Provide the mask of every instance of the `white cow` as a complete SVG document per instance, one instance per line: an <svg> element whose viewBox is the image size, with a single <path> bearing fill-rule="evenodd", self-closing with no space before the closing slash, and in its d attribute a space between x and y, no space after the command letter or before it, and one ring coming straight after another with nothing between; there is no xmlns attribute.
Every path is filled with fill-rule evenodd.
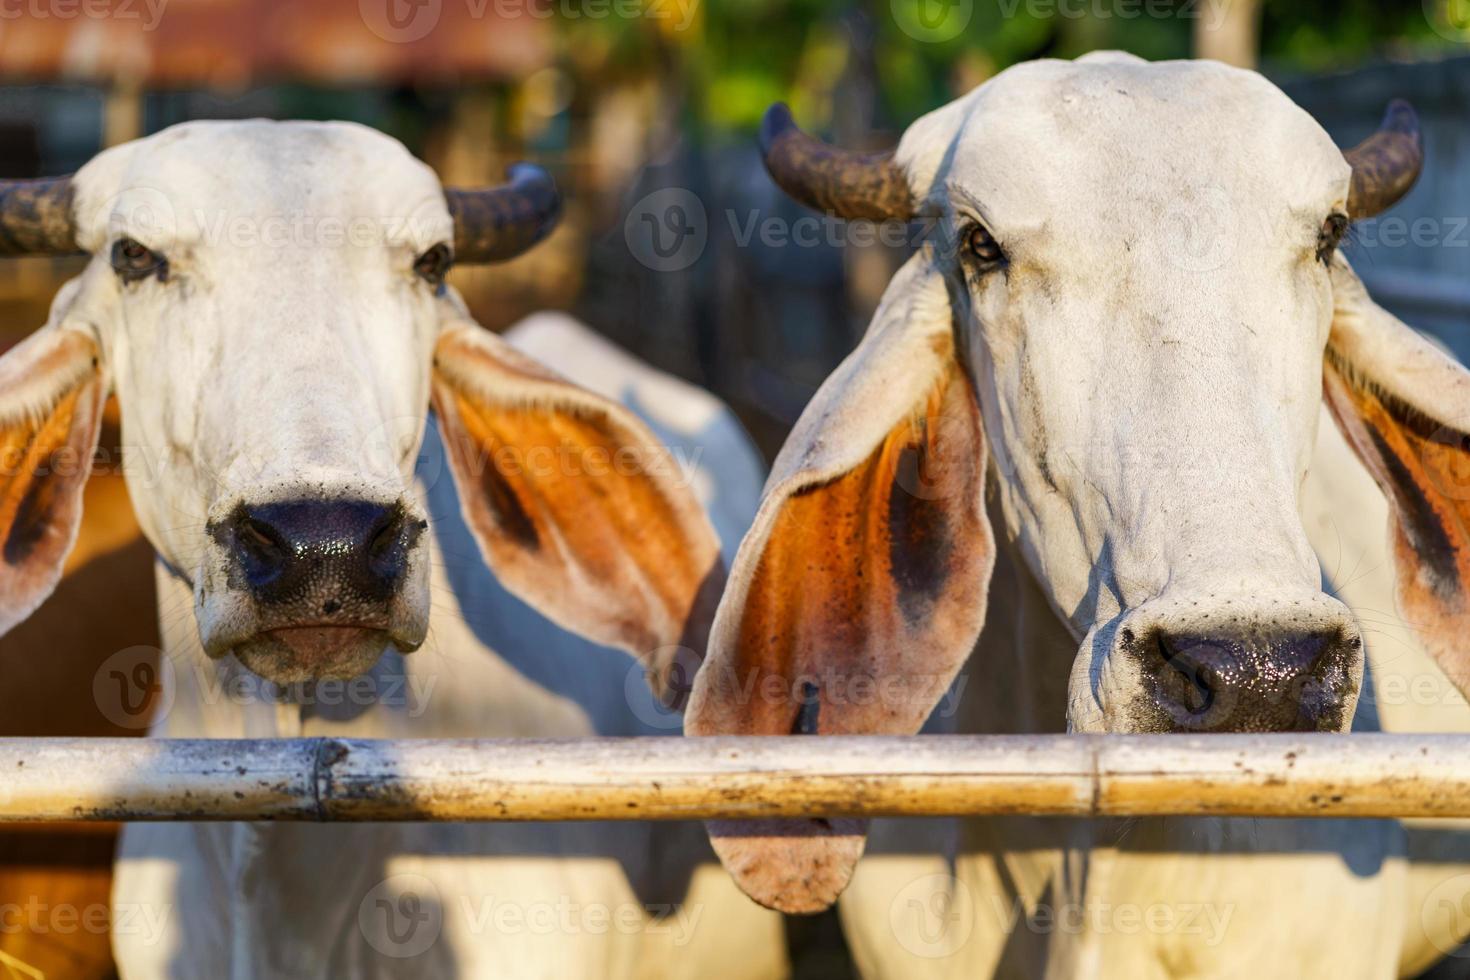
<svg viewBox="0 0 1470 980"><path fill-rule="evenodd" d="M748 524L762 467L730 413L711 397L637 363L564 316L533 317L504 341L476 326L443 278L449 262L505 259L532 244L554 219L559 200L544 172L521 167L505 188L448 191L395 141L353 124L191 123L103 153L70 179L0 185L0 242L11 252L87 250L94 259L58 296L47 326L0 359L0 439L8 455L0 496L0 629L25 617L52 588L77 526L80 488L107 390L120 397L128 483L142 527L157 550L166 686L155 734L178 737L634 735L677 732L677 719L650 694L702 647L723 567L720 550ZM114 947L123 977L527 976L771 977L785 970L779 917L746 902L711 861L696 824L362 825L151 824L126 828L116 873ZM431 398L439 426L423 436Z"/></svg>
<svg viewBox="0 0 1470 980"><path fill-rule="evenodd" d="M691 734L916 732L939 704L935 730L994 733L1089 732L1347 731L1364 679L1363 634L1374 640L1381 666L1402 678L1418 645L1462 688L1470 681L1470 375L1374 304L1336 249L1350 221L1382 212L1413 185L1422 156L1413 110L1396 102L1378 135L1344 155L1306 114L1260 75L1208 62L1145 63L1126 55L1019 65L909 127L895 154L862 157L825 146L796 130L783 106L769 114L762 141L771 175L798 199L849 217L928 220L927 241L894 278L863 341L815 396L776 462L758 515L737 556L685 722ZM1470 847L1458 833L1425 834L1392 821L1149 820L1083 821L1011 819L876 823L869 860L856 868L867 828L860 820L710 824L716 851L752 898L785 911L812 912L837 899L860 966L869 977L1387 977L1421 968L1470 932ZM1322 457L1337 459L1302 507L1324 399L1359 463L1322 432ZM1329 577L1362 602L1356 616L1325 587L1311 535L1329 557ZM1392 513L1393 548L1364 546L1364 520ZM1382 583L1392 560L1403 621L1358 576ZM1359 722L1403 720L1407 706L1365 699ZM1366 497L1364 465L1382 490L1375 514L1344 511ZM1436 669L1429 696L1465 719Z"/></svg>

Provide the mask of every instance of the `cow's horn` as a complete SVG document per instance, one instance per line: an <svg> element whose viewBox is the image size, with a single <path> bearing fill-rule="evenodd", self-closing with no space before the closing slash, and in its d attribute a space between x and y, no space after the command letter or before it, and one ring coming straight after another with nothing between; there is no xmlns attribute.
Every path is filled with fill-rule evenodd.
<svg viewBox="0 0 1470 980"><path fill-rule="evenodd" d="M1407 101L1396 99L1389 104L1379 130L1343 155L1353 168L1347 208L1350 219L1369 218L1384 212L1404 196L1415 183L1422 169L1423 150L1417 113Z"/></svg>
<svg viewBox="0 0 1470 980"><path fill-rule="evenodd" d="M760 132L760 144L765 166L776 183L795 199L815 209L827 211L842 217L875 220L910 220L916 210L908 183L891 152L864 154L832 147L802 132L794 123L789 107L777 102L767 110Z"/></svg>
<svg viewBox="0 0 1470 980"><path fill-rule="evenodd" d="M70 176L27 180L0 180L0 255L51 254L67 254L77 252L76 231L72 210L72 185Z"/></svg>
<svg viewBox="0 0 1470 980"><path fill-rule="evenodd" d="M560 214L561 202L560 194L551 175L540 167L523 163L510 166L506 185L489 188L446 188L445 195L455 228L455 259L462 263L485 263L501 261L515 257L543 238L554 226Z"/></svg>

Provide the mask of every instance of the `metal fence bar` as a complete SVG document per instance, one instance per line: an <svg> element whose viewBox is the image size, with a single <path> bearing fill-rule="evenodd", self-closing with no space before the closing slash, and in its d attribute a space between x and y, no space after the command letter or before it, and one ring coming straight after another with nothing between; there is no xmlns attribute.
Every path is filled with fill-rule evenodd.
<svg viewBox="0 0 1470 980"><path fill-rule="evenodd" d="M0 739L0 821L184 820L487 821L1030 814L1045 815L1181 815L1470 817L1470 735L1348 735L982 736L584 739L580 740L361 740L326 738L262 740Z"/></svg>

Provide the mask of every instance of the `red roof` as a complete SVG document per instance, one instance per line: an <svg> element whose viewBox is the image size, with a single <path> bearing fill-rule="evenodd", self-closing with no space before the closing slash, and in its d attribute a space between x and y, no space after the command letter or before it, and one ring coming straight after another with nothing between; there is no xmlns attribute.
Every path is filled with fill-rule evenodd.
<svg viewBox="0 0 1470 980"><path fill-rule="evenodd" d="M455 82L462 79L519 77L547 64L552 57L553 29L544 0L18 0L0 13L0 75L10 80L55 80L102 81L133 79L152 86L237 87L253 82L283 79L337 83L397 81Z"/></svg>

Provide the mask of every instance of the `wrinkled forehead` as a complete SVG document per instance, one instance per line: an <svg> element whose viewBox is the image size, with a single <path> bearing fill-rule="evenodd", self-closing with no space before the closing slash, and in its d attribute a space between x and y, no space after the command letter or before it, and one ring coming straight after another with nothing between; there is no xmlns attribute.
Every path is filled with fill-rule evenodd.
<svg viewBox="0 0 1470 980"><path fill-rule="evenodd" d="M394 139L356 124L253 120L234 122L192 122L103 152L79 171L75 179L79 241L93 252L123 233L157 249L183 243L228 245L245 236L287 235L290 241L400 245L421 249L452 237L452 224L437 176Z"/></svg>
<svg viewBox="0 0 1470 980"><path fill-rule="evenodd" d="M1344 204L1351 169L1326 132L1282 92L1259 75L1211 62L1146 63L1107 57L1070 62L1030 62L1002 73L965 97L917 121L906 134L898 152L917 193L933 200L972 199L986 220L1023 227L1071 218L1105 221L1113 225L1155 220L1158 213L1135 205L1221 197L1262 214L1306 213L1319 222L1330 208Z"/></svg>

